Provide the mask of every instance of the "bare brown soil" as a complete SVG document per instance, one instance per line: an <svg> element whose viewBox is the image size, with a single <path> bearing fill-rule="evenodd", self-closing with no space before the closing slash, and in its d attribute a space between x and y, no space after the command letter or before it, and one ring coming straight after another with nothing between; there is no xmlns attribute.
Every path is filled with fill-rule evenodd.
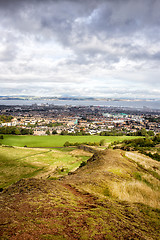
<svg viewBox="0 0 160 240"><path fill-rule="evenodd" d="M132 179L132 175L133 171L140 171L137 164L124 157L121 151L108 150L103 152L97 152L91 157L86 166L79 169L72 174L58 180L40 179L31 178L29 179L23 179L14 184L3 191L0 196L0 239L24 240L53 239L95 239L99 240L104 239L143 239L147 240L156 239L158 240L160 235L160 210L148 206L141 203L134 203L125 201L121 201L114 197L109 187L112 182L128 181L126 179Z"/></svg>

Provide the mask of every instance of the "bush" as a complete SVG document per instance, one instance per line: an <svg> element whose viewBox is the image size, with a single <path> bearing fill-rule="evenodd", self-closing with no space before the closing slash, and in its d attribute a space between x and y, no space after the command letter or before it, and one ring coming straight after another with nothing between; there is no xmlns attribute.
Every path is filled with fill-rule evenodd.
<svg viewBox="0 0 160 240"><path fill-rule="evenodd" d="M80 168L86 165L87 164L84 160L83 163L82 161L79 167Z"/></svg>
<svg viewBox="0 0 160 240"><path fill-rule="evenodd" d="M58 131L54 130L52 131L52 135L54 135L58 133L56 132Z"/></svg>
<svg viewBox="0 0 160 240"><path fill-rule="evenodd" d="M49 135L50 135L50 133L49 128L47 131L46 129L46 134Z"/></svg>
<svg viewBox="0 0 160 240"><path fill-rule="evenodd" d="M2 135L0 135L0 139L4 139L4 136Z"/></svg>
<svg viewBox="0 0 160 240"><path fill-rule="evenodd" d="M64 143L64 147L68 147L71 146L71 143L67 141Z"/></svg>
<svg viewBox="0 0 160 240"><path fill-rule="evenodd" d="M102 146L106 145L105 144L105 140L103 139L101 140L100 141L99 145Z"/></svg>

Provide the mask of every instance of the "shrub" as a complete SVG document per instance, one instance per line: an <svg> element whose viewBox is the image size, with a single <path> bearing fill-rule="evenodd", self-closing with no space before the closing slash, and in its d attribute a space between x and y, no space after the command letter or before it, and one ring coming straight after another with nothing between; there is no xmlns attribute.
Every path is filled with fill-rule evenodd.
<svg viewBox="0 0 160 240"><path fill-rule="evenodd" d="M82 161L79 167L80 167L80 168L86 165L87 164L84 160L83 163Z"/></svg>
<svg viewBox="0 0 160 240"><path fill-rule="evenodd" d="M52 135L54 135L58 133L56 132L58 131L54 130L52 131Z"/></svg>
<svg viewBox="0 0 160 240"><path fill-rule="evenodd" d="M106 145L105 144L105 140L103 139L101 140L100 141L99 145L102 146Z"/></svg>
<svg viewBox="0 0 160 240"><path fill-rule="evenodd" d="M4 139L4 136L2 135L0 135L0 139Z"/></svg>
<svg viewBox="0 0 160 240"><path fill-rule="evenodd" d="M50 133L49 128L47 131L46 129L46 134L49 135L50 135Z"/></svg>
<svg viewBox="0 0 160 240"><path fill-rule="evenodd" d="M72 146L71 145L71 143L67 141L64 143L64 147Z"/></svg>

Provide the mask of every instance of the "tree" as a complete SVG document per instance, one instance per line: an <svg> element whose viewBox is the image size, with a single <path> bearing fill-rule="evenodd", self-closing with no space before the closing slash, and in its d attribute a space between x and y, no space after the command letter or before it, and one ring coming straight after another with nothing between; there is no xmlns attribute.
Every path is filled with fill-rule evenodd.
<svg viewBox="0 0 160 240"><path fill-rule="evenodd" d="M30 129L29 134L32 135L33 135L34 131L33 129Z"/></svg>
<svg viewBox="0 0 160 240"><path fill-rule="evenodd" d="M138 136L146 136L147 134L147 132L145 128L142 129L137 131L136 134Z"/></svg>
<svg viewBox="0 0 160 240"><path fill-rule="evenodd" d="M20 135L21 133L19 129L17 127L15 130L15 135Z"/></svg>
<svg viewBox="0 0 160 240"><path fill-rule="evenodd" d="M60 135L67 135L68 133L68 131L65 131L63 130Z"/></svg>
<svg viewBox="0 0 160 240"><path fill-rule="evenodd" d="M147 132L145 128L144 127L141 131L141 135L144 136L148 135L147 134Z"/></svg>
<svg viewBox="0 0 160 240"><path fill-rule="evenodd" d="M106 145L105 144L105 140L103 139L101 140L100 141L99 145L102 146Z"/></svg>
<svg viewBox="0 0 160 240"><path fill-rule="evenodd" d="M50 134L49 128L46 132L47 135L51 135Z"/></svg>
<svg viewBox="0 0 160 240"><path fill-rule="evenodd" d="M64 144L64 147L67 147L71 145L67 140Z"/></svg>
<svg viewBox="0 0 160 240"><path fill-rule="evenodd" d="M21 134L24 135L28 135L29 133L29 129L23 128L21 130Z"/></svg>
<svg viewBox="0 0 160 240"><path fill-rule="evenodd" d="M154 136L154 132L150 130L146 133L150 136Z"/></svg>
<svg viewBox="0 0 160 240"><path fill-rule="evenodd" d="M0 139L4 139L4 136L2 135L0 135Z"/></svg>
<svg viewBox="0 0 160 240"><path fill-rule="evenodd" d="M54 130L52 132L53 135L57 134L57 132L58 131Z"/></svg>

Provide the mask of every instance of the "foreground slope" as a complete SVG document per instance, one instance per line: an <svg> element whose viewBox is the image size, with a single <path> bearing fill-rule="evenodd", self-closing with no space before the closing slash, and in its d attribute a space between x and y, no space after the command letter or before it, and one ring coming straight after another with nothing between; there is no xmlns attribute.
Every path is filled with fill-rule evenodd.
<svg viewBox="0 0 160 240"><path fill-rule="evenodd" d="M151 167L147 168L145 164L136 162L131 156L125 156L125 152L117 150L108 150L95 153L88 161L87 165L80 168L72 174L58 180L26 179L22 179L5 190L1 194L1 231L0 233L1 239L159 239L160 232L159 219L160 221L159 198L159 162L152 163ZM140 197L137 200L133 197L137 191ZM154 202L149 197L151 191L154 197ZM153 160L147 158L144 162ZM121 195L124 195L123 200Z"/></svg>
<svg viewBox="0 0 160 240"><path fill-rule="evenodd" d="M87 160L93 154L82 150L75 149L69 148L61 149L57 150L57 149L29 148L13 147L4 146L0 146L0 188L5 188L23 178L35 177L42 178L46 178L50 175L54 174L54 178L62 175L66 175L68 172L73 171L78 168L82 161Z"/></svg>

